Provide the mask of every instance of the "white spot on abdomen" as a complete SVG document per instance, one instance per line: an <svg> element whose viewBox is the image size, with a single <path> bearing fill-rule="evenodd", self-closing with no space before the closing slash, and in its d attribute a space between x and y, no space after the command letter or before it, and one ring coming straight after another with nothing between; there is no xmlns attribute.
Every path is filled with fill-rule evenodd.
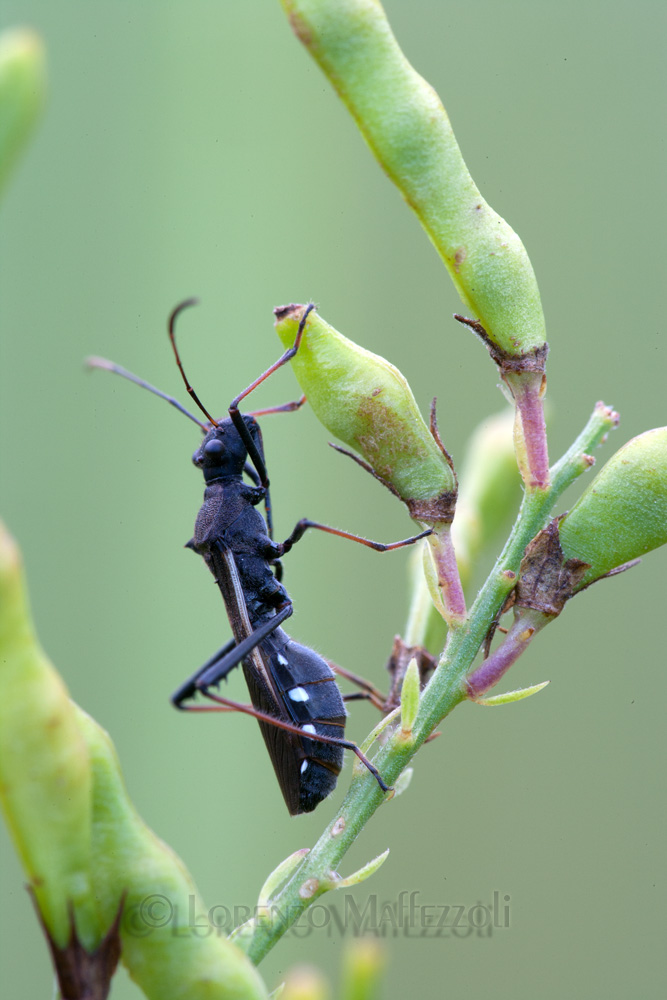
<svg viewBox="0 0 667 1000"><path fill-rule="evenodd" d="M309 700L309 696L306 690L302 686L298 686L288 691L288 696L292 701L297 702L305 702Z"/></svg>

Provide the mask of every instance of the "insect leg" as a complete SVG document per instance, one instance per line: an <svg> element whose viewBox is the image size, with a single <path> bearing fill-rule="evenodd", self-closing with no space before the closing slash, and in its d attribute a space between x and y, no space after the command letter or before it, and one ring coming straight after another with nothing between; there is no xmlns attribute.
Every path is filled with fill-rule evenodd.
<svg viewBox="0 0 667 1000"><path fill-rule="evenodd" d="M344 693L342 695L343 702L347 703L353 701L358 701L365 700L370 702L381 711L383 711L383 705L382 701L378 701L374 695L367 691L356 691L358 692Z"/></svg>
<svg viewBox="0 0 667 1000"><path fill-rule="evenodd" d="M178 688L171 698L172 703L177 707L181 707L181 702L189 698L193 697L197 690L197 681L203 674L213 666L221 661L236 645L235 640L233 638L220 649L201 667L185 682Z"/></svg>
<svg viewBox="0 0 667 1000"><path fill-rule="evenodd" d="M291 534L282 544L282 550L281 555L289 551L296 542L300 540L308 528L314 528L344 538L358 542L376 551L383 552L393 550L410 545L432 534L432 529L428 529L414 536L395 542L386 544L370 540L357 535L304 518L298 522Z"/></svg>
<svg viewBox="0 0 667 1000"><path fill-rule="evenodd" d="M260 487L261 483L258 475L253 466L250 465L250 463L246 463L244 467L244 472L251 480L255 486Z"/></svg>
<svg viewBox="0 0 667 1000"><path fill-rule="evenodd" d="M343 694L343 701L362 700L368 700L381 711L385 711L386 697L371 683L364 678L336 664L331 661L327 661L336 674L348 680L357 686L361 690L350 694Z"/></svg>
<svg viewBox="0 0 667 1000"><path fill-rule="evenodd" d="M175 707L181 708L184 700L193 696L198 691L206 692L206 688L219 682L287 618L293 613L293 605L289 604L274 616L263 623L239 643L231 641L217 653L174 693L171 700Z"/></svg>
<svg viewBox="0 0 667 1000"><path fill-rule="evenodd" d="M302 395L298 400L255 411L249 411L250 415L256 418L277 413L290 412L294 412L306 403L306 396Z"/></svg>
<svg viewBox="0 0 667 1000"><path fill-rule="evenodd" d="M260 711L253 706L235 702L206 690L206 696L225 710L235 710L252 716L258 720L304 738L310 741L326 743L340 746L353 752L375 778L383 792L391 791L390 786L386 785L378 771L357 745L352 741L336 737L330 737L304 729ZM314 720L326 724L328 720Z"/></svg>
<svg viewBox="0 0 667 1000"><path fill-rule="evenodd" d="M245 464L244 471L257 486L264 485L265 492L264 504L269 537L273 539L273 531L272 508L270 497L268 479L266 469L266 462L262 446L257 449L263 470L263 481L250 463ZM249 416L258 417L275 413L296 411L307 401L304 394L299 400L261 410L250 412ZM279 581L282 577L282 569L278 563L276 575ZM249 447L247 438L242 435L247 448ZM258 432L261 445L261 431L258 427Z"/></svg>
<svg viewBox="0 0 667 1000"><path fill-rule="evenodd" d="M264 500L265 513L269 537L273 540L273 531L272 508L268 483L263 484L256 470L250 463L246 462L244 466L244 472L257 487L263 486L265 491ZM257 427L260 443L260 456L264 462L263 447L261 444L261 430Z"/></svg>

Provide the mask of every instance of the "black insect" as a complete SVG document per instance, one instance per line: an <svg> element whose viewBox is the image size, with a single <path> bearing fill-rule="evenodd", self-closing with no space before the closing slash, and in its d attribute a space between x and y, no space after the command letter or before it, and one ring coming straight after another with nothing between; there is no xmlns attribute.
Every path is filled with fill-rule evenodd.
<svg viewBox="0 0 667 1000"><path fill-rule="evenodd" d="M204 408L185 375L175 341L175 321L180 312L197 301L190 299L178 305L169 318L169 337L188 392L208 421L203 424L176 400L113 363L93 357L88 365L117 373L167 400L201 427L205 438L193 456L193 462L203 473L207 488L188 547L203 556L221 591L234 637L177 690L171 700L176 707L193 711L242 711L257 718L290 814L312 811L335 787L345 748L352 750L373 775L384 792L389 788L356 744L343 738L346 711L332 668L317 652L294 641L280 626L294 612L291 600L282 583L281 559L309 528L316 528L385 551L412 544L430 531L386 546L303 518L283 543L273 541L269 486L258 415L296 410L306 399L254 413L240 413L239 403L297 352L312 304L301 319L294 345L232 401L227 417L216 422ZM211 690L241 662L253 705L238 704ZM198 694L205 695L211 705L188 704ZM256 508L264 501L266 522Z"/></svg>

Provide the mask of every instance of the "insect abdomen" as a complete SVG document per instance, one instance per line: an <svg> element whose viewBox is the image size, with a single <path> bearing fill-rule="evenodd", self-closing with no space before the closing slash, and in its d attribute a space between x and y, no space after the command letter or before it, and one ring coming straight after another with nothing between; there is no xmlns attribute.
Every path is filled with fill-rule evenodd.
<svg viewBox="0 0 667 1000"><path fill-rule="evenodd" d="M338 739L343 738L346 714L342 698L332 670L319 654L287 637L280 629L270 659L273 677L284 699L285 706L293 722L307 732ZM343 746L302 738L295 738L293 766L298 767L298 812L310 812L334 790L343 762Z"/></svg>

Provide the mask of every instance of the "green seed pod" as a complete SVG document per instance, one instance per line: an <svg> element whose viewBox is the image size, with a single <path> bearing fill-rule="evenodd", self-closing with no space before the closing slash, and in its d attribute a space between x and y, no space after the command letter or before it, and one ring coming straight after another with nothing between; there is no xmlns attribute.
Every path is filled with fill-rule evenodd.
<svg viewBox="0 0 667 1000"><path fill-rule="evenodd" d="M412 518L428 524L447 523L452 519L456 493L456 479L445 453L423 420L411 390L403 375L386 360L360 347L340 334L313 311L309 315L299 349L292 362L297 379L318 419L337 438L361 454L372 470L407 505ZM276 309L276 329L284 345L291 348L304 307L299 304Z"/></svg>
<svg viewBox="0 0 667 1000"><path fill-rule="evenodd" d="M571 510L560 522L559 537L564 558L581 560L589 565L577 588L581 588L632 560L667 542L667 427L647 431L629 441L604 466Z"/></svg>
<svg viewBox="0 0 667 1000"><path fill-rule="evenodd" d="M0 36L0 189L2 189L15 162L31 134L36 120L44 103L45 89L45 77L44 54L42 43L38 36L26 29L14 29L3 32Z"/></svg>
<svg viewBox="0 0 667 1000"><path fill-rule="evenodd" d="M436 92L407 61L393 34L381 4L375 0L281 0L296 35L312 55L350 111L375 157L418 217L448 269L461 298L478 317L492 343L515 356L543 347L545 340L544 320L536 279L523 244L511 227L485 202L468 171L445 110Z"/></svg>
<svg viewBox="0 0 667 1000"><path fill-rule="evenodd" d="M523 244L511 227L485 202L468 171L445 110L436 92L412 67L400 49L378 0L282 0L294 31L322 69L350 111L377 160L416 214L445 264L463 302L476 316L472 320L457 316L482 338L517 403L516 444L523 478L528 489L546 489L550 478L542 405L545 388L546 336L543 312L535 275Z"/></svg>

